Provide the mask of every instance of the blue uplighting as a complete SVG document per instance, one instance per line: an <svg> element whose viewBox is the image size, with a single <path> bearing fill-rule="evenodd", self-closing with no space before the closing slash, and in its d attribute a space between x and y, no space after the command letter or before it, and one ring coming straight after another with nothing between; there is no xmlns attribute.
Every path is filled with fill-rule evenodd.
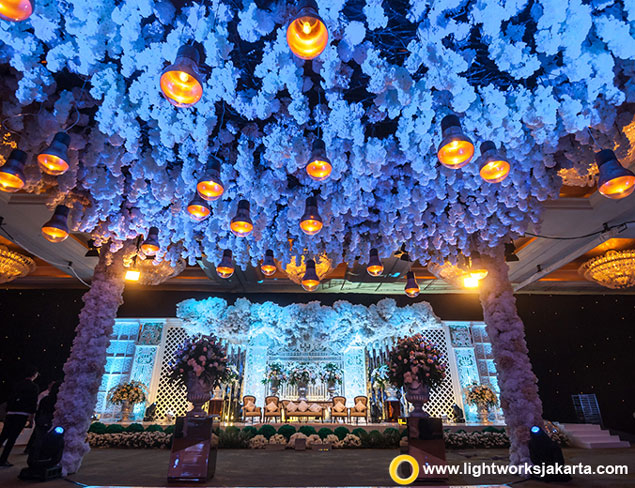
<svg viewBox="0 0 635 488"><path fill-rule="evenodd" d="M531 433L535 434L539 433L541 429L537 426L533 426L531 429Z"/></svg>
<svg viewBox="0 0 635 488"><path fill-rule="evenodd" d="M64 433L64 428L60 426L58 426L54 428L54 432L59 435L60 435Z"/></svg>

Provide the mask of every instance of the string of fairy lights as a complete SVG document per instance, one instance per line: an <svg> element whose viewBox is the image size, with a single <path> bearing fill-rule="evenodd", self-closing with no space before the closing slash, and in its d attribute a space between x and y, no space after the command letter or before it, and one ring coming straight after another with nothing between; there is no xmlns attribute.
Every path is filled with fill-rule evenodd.
<svg viewBox="0 0 635 488"><path fill-rule="evenodd" d="M163 70L160 79L160 89L167 101L178 108L194 106L203 96L204 76L200 68L200 50L194 43L180 46L174 63ZM291 52L300 59L312 60L323 52L329 42L329 32L325 23L319 15L316 0L300 0L297 12L287 27L286 39ZM474 157L475 147L471 139L464 133L458 116L450 113L441 120L442 138L437 150L438 160L443 166L455 170L465 167ZM595 155L599 170L598 191L608 199L621 199L627 197L635 190L635 174L620 164L612 150L603 150ZM195 195L186 208L189 218L198 222L205 220L213 212L210 203L222 197L226 188L220 178L221 160L212 155L204 175L197 183ZM49 147L37 156L38 165L42 172L54 176L63 175L69 168L68 150L70 138L66 130L57 133ZM490 140L480 144L479 174L484 181L491 184L501 183L509 174L511 165ZM0 191L17 192L25 186L24 166L27 160L27 153L15 148L0 170ZM324 141L318 137L313 143L311 155L305 166L307 174L315 181L325 181L330 176L332 168ZM58 205L49 221L42 226L42 235L52 243L63 242L69 235L68 221L69 207ZM16 22L25 20L34 12L35 0L0 0L0 19ZM308 236L314 236L323 229L323 221L318 210L318 199L313 196L306 199L305 210L299 222L300 229ZM231 233L241 238L250 235L254 227L250 214L250 202L242 198L230 223ZM155 256L160 250L158 238L159 229L151 227L138 249L146 257ZM488 273L481 265L479 255L469 258L466 286L472 287ZM305 290L314 291L320 284L313 259L307 259L302 285ZM233 252L227 248L216 268L219 277L227 279L234 275ZM372 248L368 259L367 272L374 277L382 276L384 268L376 248ZM264 276L272 276L276 270L273 251L267 249L260 268ZM419 293L419 287L413 272L409 271L406 276L405 294L415 298ZM139 273L133 266L126 275L129 280L139 279Z"/></svg>

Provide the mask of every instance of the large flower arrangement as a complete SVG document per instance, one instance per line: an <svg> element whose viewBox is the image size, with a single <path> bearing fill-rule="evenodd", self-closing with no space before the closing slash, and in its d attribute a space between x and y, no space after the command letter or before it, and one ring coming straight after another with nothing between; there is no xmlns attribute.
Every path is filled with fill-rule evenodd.
<svg viewBox="0 0 635 488"><path fill-rule="evenodd" d="M328 383L341 384L343 379L341 367L334 363L326 363L321 369L319 373L319 377L323 382Z"/></svg>
<svg viewBox="0 0 635 488"><path fill-rule="evenodd" d="M389 352L389 378L391 383L400 387L408 386L417 383L431 387L437 386L442 383L446 375L446 364L444 355L440 352L437 346L420 334L416 334L410 337L399 339Z"/></svg>
<svg viewBox="0 0 635 488"><path fill-rule="evenodd" d="M267 364L267 368L264 379L263 377L262 382L264 384L275 382L281 384L285 383L288 379L287 372L285 368L282 364L277 362Z"/></svg>
<svg viewBox="0 0 635 488"><path fill-rule="evenodd" d="M232 376L227 364L226 350L214 335L206 336L201 335L187 339L176 352L170 365L171 369L169 380L175 385L187 385L192 377L197 378L201 383L211 387L220 386L220 384L228 381Z"/></svg>
<svg viewBox="0 0 635 488"><path fill-rule="evenodd" d="M141 403L146 401L146 387L143 383L133 380L133 381L122 383L112 388L109 392L107 398L109 402L117 405L127 401L131 404Z"/></svg>
<svg viewBox="0 0 635 488"><path fill-rule="evenodd" d="M316 374L313 368L307 363L300 362L302 363L297 363L292 366L289 371L289 382L291 385L295 385L306 384L304 385L313 384L316 382Z"/></svg>
<svg viewBox="0 0 635 488"><path fill-rule="evenodd" d="M372 386L379 389L384 389L390 384L389 379L389 368L387 364L384 364L372 370L370 377Z"/></svg>
<svg viewBox="0 0 635 488"><path fill-rule="evenodd" d="M490 407L498 404L498 400L494 391L488 385L479 385L475 383L468 387L467 387L465 396L467 404L483 407Z"/></svg>

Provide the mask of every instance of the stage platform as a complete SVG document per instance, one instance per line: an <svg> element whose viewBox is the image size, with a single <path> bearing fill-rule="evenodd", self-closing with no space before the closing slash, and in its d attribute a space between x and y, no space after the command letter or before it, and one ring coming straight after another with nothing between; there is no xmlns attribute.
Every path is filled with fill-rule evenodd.
<svg viewBox="0 0 635 488"><path fill-rule="evenodd" d="M258 428L265 424L274 426L276 429L283 425L287 424L299 428L306 425L314 427L317 430L324 428L334 429L338 427L345 427L350 430L361 428L367 431L376 430L382 432L387 428L405 429L405 424L384 422L380 423L367 423L363 422L357 423L328 422L330 421L321 422L309 421L284 423L276 422L273 423L269 422L263 423L259 422L255 423L234 423L222 422L220 427L235 426L241 428L248 426L252 426ZM448 430L455 432L462 430L467 432L480 431L487 427L493 427L499 429L506 429L505 425L501 423L490 423L486 424L474 423L449 423L443 425L444 430Z"/></svg>

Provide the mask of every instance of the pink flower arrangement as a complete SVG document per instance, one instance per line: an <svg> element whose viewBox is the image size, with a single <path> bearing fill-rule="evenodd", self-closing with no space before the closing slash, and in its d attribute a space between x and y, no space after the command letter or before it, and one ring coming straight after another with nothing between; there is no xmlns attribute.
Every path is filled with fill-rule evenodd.
<svg viewBox="0 0 635 488"><path fill-rule="evenodd" d="M438 347L420 334L416 334L410 337L399 339L389 353L388 376L390 383L400 387L407 386L417 382L430 387L438 386L445 380L447 364L445 356L439 351Z"/></svg>
<svg viewBox="0 0 635 488"><path fill-rule="evenodd" d="M218 386L222 383L230 380L233 374L227 363L226 350L215 336L205 336L199 335L186 340L175 353L171 366L170 381L175 384L188 384L189 379L193 376L203 383L212 387Z"/></svg>

